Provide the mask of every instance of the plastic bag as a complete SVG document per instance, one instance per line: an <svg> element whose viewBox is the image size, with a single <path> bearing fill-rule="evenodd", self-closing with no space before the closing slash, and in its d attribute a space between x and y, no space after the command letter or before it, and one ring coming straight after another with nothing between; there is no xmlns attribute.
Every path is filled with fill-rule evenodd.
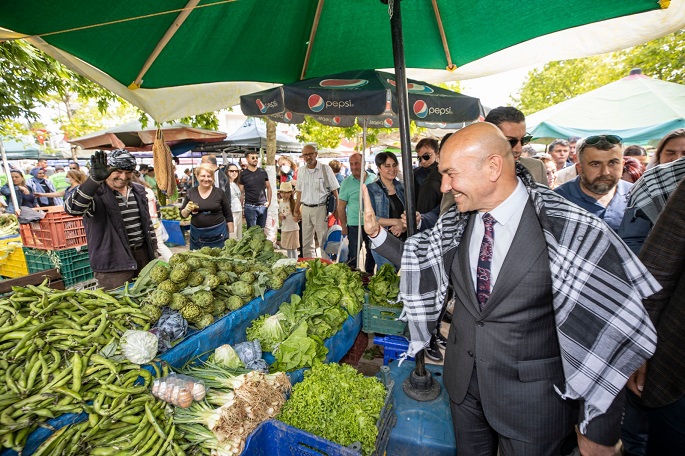
<svg viewBox="0 0 685 456"><path fill-rule="evenodd" d="M262 351L261 346L259 340L255 340L253 341L249 341L243 342L238 344L233 347L240 359L246 366L252 362L258 360L262 358Z"/></svg>
<svg viewBox="0 0 685 456"><path fill-rule="evenodd" d="M269 367L267 363L264 359L258 359L246 364L245 368L251 370L268 374L269 370Z"/></svg>
<svg viewBox="0 0 685 456"><path fill-rule="evenodd" d="M154 359L158 351L158 336L147 331L132 330L128 330L121 337L120 342L123 354L129 361L135 364L145 364Z"/></svg>
<svg viewBox="0 0 685 456"><path fill-rule="evenodd" d="M198 401L204 399L206 392L206 388L204 382L187 375L172 373L165 377L155 379L152 386L152 394L156 397L166 402L183 408L187 408L191 406L194 400Z"/></svg>

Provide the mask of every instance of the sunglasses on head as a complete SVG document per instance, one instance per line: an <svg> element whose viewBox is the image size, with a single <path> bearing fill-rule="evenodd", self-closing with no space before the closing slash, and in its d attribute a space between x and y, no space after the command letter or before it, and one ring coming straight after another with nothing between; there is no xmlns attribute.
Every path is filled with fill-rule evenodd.
<svg viewBox="0 0 685 456"><path fill-rule="evenodd" d="M604 140L610 144L614 145L622 143L622 137L615 135L594 135L586 138L584 142L587 145L595 145Z"/></svg>
<svg viewBox="0 0 685 456"><path fill-rule="evenodd" d="M418 157L419 160L427 161L431 158L432 154L428 153L427 153Z"/></svg>
<svg viewBox="0 0 685 456"><path fill-rule="evenodd" d="M516 147L519 142L520 142L522 147L528 144L532 140L533 136L529 134L525 134L522 138L518 139L519 138L512 138L507 140L510 144L512 148Z"/></svg>

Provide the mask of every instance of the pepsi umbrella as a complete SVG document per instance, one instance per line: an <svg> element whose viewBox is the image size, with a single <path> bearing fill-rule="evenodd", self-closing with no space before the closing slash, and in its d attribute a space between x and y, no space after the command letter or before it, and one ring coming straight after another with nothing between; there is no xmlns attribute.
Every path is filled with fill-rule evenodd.
<svg viewBox="0 0 685 456"><path fill-rule="evenodd" d="M308 79L240 97L242 113L248 116L267 117L278 122L293 123L301 123L306 115L324 124L345 127L353 125L358 117L365 119L368 126L375 128L390 128L398 126L398 103L395 76L386 72L370 70L358 70L322 77ZM418 122L447 125L473 121L482 117L483 109L478 99L419 81L407 80L410 119Z"/></svg>

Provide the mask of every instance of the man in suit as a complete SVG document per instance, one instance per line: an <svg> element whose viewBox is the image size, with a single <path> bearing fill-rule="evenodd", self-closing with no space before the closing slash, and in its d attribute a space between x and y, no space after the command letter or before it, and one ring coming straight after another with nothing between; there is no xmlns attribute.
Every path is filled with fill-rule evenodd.
<svg viewBox="0 0 685 456"><path fill-rule="evenodd" d="M642 404L648 408L649 422L649 433L646 452L650 456L679 456L685 454L685 366L682 348L685 344L685 329L683 325L685 318L685 181L683 179L670 197L666 206L648 237L640 253L640 258L663 287L662 291L643 301L658 331L659 338L655 354L628 382L629 389L642 398Z"/></svg>
<svg viewBox="0 0 685 456"><path fill-rule="evenodd" d="M377 252L402 267L401 296L413 339L407 353L411 356L427 344L449 284L453 287L456 300L445 356L444 384L449 396L459 456L529 455L542 456L559 455L565 443L574 437L574 425L578 423L577 440L581 455L612 455L619 436L623 397L622 390L629 375L653 352L656 336L638 296L645 297L659 289L656 282L606 224L546 188L538 187L524 167L514 161L508 138L495 125L479 122L457 132L445 143L439 168L443 177L442 191L452 190L456 206L443 215L432 229L410 237L405 244L387 235L376 222L365 192L365 227ZM629 327L614 327L617 321L623 322L634 317ZM611 262L619 256L624 262Z"/></svg>

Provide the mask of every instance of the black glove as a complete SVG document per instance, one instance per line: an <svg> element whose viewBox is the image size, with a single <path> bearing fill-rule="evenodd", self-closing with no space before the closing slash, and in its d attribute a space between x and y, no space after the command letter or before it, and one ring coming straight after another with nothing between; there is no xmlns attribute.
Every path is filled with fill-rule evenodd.
<svg viewBox="0 0 685 456"><path fill-rule="evenodd" d="M116 169L107 166L107 154L103 151L96 151L90 160L91 162L90 176L94 181L99 182L105 181Z"/></svg>

